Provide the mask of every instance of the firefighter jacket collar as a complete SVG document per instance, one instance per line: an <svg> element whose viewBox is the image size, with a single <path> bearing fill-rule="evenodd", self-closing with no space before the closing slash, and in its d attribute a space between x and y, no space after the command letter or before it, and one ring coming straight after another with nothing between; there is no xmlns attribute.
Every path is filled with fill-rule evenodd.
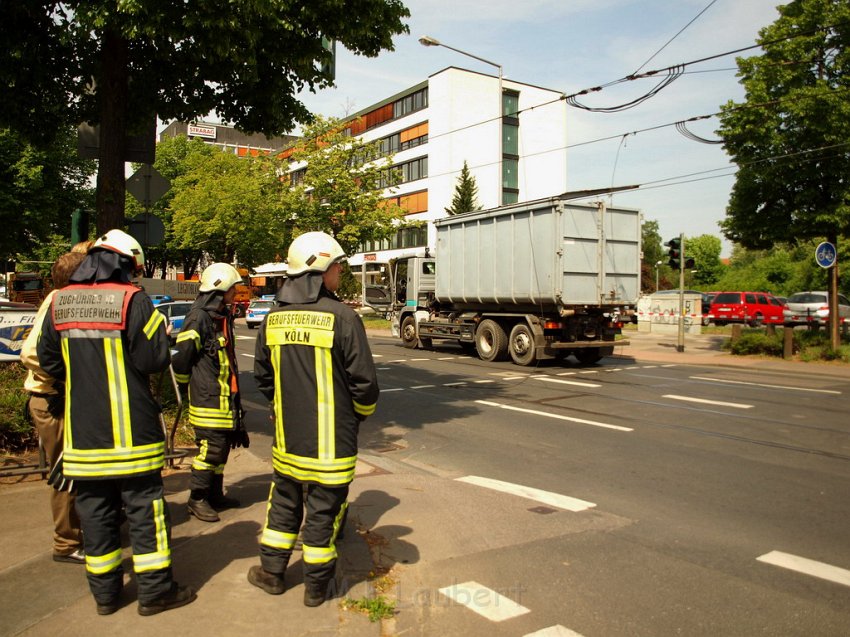
<svg viewBox="0 0 850 637"><path fill-rule="evenodd" d="M70 283L79 284L89 284L109 281L127 283L131 283L134 270L134 264L128 257L107 250L96 250L88 255L70 278Z"/></svg>
<svg viewBox="0 0 850 637"><path fill-rule="evenodd" d="M192 305L192 310L201 310L207 313L216 321L229 316L228 308L222 304L224 293L215 289L214 291L200 293Z"/></svg>
<svg viewBox="0 0 850 637"><path fill-rule="evenodd" d="M291 304L312 303L317 301L323 288L323 273L317 272L307 272L299 276L287 279L276 296L276 300L282 304Z"/></svg>

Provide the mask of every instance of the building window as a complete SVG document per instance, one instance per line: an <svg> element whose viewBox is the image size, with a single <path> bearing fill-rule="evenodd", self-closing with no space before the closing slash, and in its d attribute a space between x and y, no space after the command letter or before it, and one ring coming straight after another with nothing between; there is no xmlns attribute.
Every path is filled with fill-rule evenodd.
<svg viewBox="0 0 850 637"><path fill-rule="evenodd" d="M503 117L517 118L518 114L519 106L518 102L519 98L519 92L508 90L504 90L502 98L502 113Z"/></svg>
<svg viewBox="0 0 850 637"><path fill-rule="evenodd" d="M515 125L504 122L502 126L502 151L504 155L508 155L519 156L519 150L518 137L519 129L518 125Z"/></svg>
<svg viewBox="0 0 850 637"><path fill-rule="evenodd" d="M503 158L502 163L502 183L503 189L514 189L518 190L518 159Z"/></svg>
<svg viewBox="0 0 850 637"><path fill-rule="evenodd" d="M420 158L394 165L392 168L383 171L380 186L384 188L425 178L428 176L428 158L426 156ZM393 181L393 171L398 177L398 181Z"/></svg>
<svg viewBox="0 0 850 637"><path fill-rule="evenodd" d="M400 228L393 236L388 239L377 241L365 241L358 249L359 252L371 252L394 249L423 247L427 245L427 227L423 225Z"/></svg>
<svg viewBox="0 0 850 637"><path fill-rule="evenodd" d="M503 205L513 204L518 202L519 195L517 190L503 190L502 197L502 201Z"/></svg>
<svg viewBox="0 0 850 637"><path fill-rule="evenodd" d="M426 108L428 105L428 90L425 88L402 98L393 103L393 118L398 119L410 113Z"/></svg>

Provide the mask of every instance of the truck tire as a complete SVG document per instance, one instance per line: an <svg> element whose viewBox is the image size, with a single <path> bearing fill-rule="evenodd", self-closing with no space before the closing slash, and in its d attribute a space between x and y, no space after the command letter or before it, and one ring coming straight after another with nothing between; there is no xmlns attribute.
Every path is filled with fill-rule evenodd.
<svg viewBox="0 0 850 637"><path fill-rule="evenodd" d="M533 334L527 324L523 323L518 323L512 328L509 339L509 348L510 356L515 364L522 366L528 366L533 365L536 361L536 354Z"/></svg>
<svg viewBox="0 0 850 637"><path fill-rule="evenodd" d="M478 354L481 359L489 362L495 361L506 360L508 353L508 338L503 328L496 322L489 319L482 321L475 333L475 341Z"/></svg>
<svg viewBox="0 0 850 637"><path fill-rule="evenodd" d="M411 315L406 316L401 323L400 333L403 346L410 349L415 349L417 345L418 341L415 318Z"/></svg>

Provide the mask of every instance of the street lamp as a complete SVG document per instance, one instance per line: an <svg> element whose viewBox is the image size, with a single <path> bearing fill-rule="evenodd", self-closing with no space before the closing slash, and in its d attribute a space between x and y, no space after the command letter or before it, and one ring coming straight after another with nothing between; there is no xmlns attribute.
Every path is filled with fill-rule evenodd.
<svg viewBox="0 0 850 637"><path fill-rule="evenodd" d="M658 261L655 265L656 275L655 286L656 292L658 292L659 284L659 266L663 263L662 261Z"/></svg>
<svg viewBox="0 0 850 637"><path fill-rule="evenodd" d="M435 46L446 48L455 52L472 58L498 68L497 122L501 122L502 118L503 71L501 65L457 48L448 45L441 42L435 38L426 35L419 38L419 43L424 46L428 47ZM499 126L498 135L498 175L497 179L498 191L497 204L502 205L502 196L503 192L502 183L502 133L501 126Z"/></svg>

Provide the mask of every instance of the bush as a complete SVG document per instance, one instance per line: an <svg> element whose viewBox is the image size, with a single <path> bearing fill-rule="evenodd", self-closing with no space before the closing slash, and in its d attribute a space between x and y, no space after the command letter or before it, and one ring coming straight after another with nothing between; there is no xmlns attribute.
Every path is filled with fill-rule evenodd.
<svg viewBox="0 0 850 637"><path fill-rule="evenodd" d="M18 452L37 447L37 435L26 411L27 394L23 391L23 386L26 375L26 370L20 363L14 362L0 363L0 449L4 452Z"/></svg>
<svg viewBox="0 0 850 637"><path fill-rule="evenodd" d="M732 354L741 355L760 355L777 356L781 357L783 354L783 342L781 334L768 335L764 330L750 330L742 333L741 337L734 342L731 342L729 348Z"/></svg>

